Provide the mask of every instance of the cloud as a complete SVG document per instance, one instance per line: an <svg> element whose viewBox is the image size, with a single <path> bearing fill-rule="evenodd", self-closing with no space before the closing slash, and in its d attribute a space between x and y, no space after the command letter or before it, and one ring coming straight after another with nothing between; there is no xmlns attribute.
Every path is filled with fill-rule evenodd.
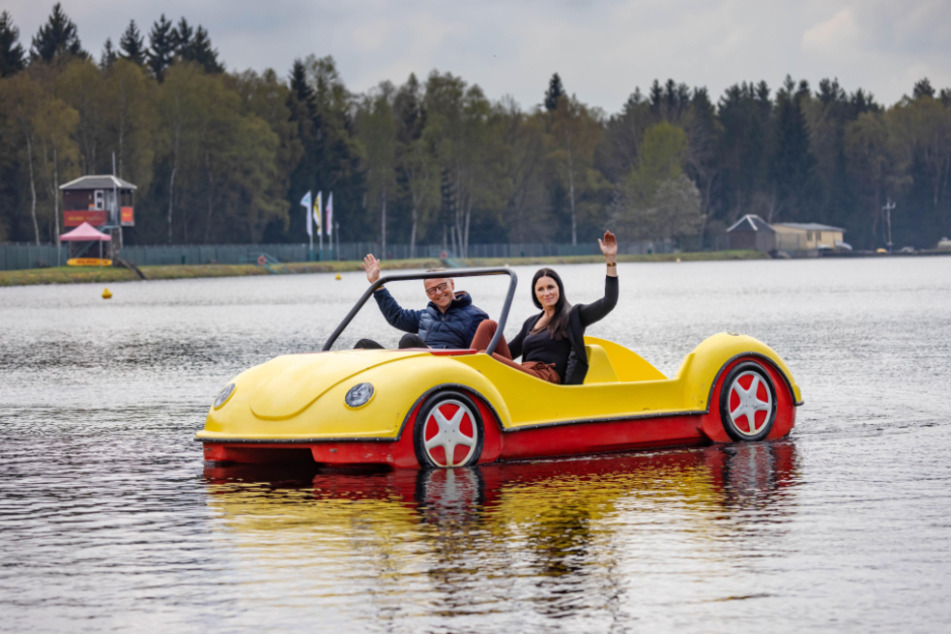
<svg viewBox="0 0 951 634"><path fill-rule="evenodd" d="M895 103L925 73L936 87L951 87L951 4L945 0L690 0L483 0L477 4L434 0L309 0L203 0L139 0L136 4L114 0L61 0L65 11L77 25L83 46L97 58L107 37L116 42L132 18L145 36L162 13L175 22L182 16L207 29L223 63L232 70L273 68L285 78L295 58L332 56L348 89L362 94L384 80L401 84L412 71L422 80L434 69L455 74L470 84L479 84L491 100L510 94L526 109L541 103L551 73L559 72L567 89L585 103L615 114L637 86L646 91L655 79L707 87L714 102L734 83L764 80L775 88L787 74L815 85L820 79L836 77L847 91L865 88L886 104ZM5 0L25 47L50 14L55 0Z"/></svg>
<svg viewBox="0 0 951 634"><path fill-rule="evenodd" d="M812 53L822 53L839 51L854 44L858 32L850 9L843 9L834 14L831 18L807 30L802 37L802 46L805 51Z"/></svg>

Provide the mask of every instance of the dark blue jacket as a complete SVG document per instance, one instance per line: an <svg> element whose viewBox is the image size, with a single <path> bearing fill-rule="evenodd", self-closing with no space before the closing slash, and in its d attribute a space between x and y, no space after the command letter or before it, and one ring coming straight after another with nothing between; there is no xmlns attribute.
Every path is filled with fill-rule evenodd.
<svg viewBox="0 0 951 634"><path fill-rule="evenodd" d="M472 304L471 296L464 291L456 292L454 299L444 314L431 302L422 310L402 309L386 288L380 288L373 294L381 311L389 324L406 332L419 334L429 347L448 349L468 348L480 322L488 318L486 313Z"/></svg>

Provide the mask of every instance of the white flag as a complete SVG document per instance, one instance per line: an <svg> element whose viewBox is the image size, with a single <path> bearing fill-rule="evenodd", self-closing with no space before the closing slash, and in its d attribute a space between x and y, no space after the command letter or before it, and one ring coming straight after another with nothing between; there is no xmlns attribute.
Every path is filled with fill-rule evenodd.
<svg viewBox="0 0 951 634"><path fill-rule="evenodd" d="M326 235L331 237L333 229L333 197L332 192L328 195L328 200L326 208Z"/></svg>
<svg viewBox="0 0 951 634"><path fill-rule="evenodd" d="M307 217L306 228L308 236L313 236L311 217L310 211L311 205L311 193L309 190L301 200L299 204L305 207L305 213Z"/></svg>

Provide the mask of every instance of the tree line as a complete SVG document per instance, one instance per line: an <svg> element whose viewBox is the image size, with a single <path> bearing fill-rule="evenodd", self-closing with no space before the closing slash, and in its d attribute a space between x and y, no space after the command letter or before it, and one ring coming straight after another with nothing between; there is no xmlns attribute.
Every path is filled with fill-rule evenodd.
<svg viewBox="0 0 951 634"><path fill-rule="evenodd" d="M816 222L846 228L846 239L861 249L882 246L887 239L882 207L892 200L891 228L894 244L930 247L951 229L948 181L951 174L951 89L937 90L924 78L898 103L885 108L862 88L849 93L834 79L822 79L816 88L788 77L774 92L764 81L733 84L714 104L705 88L655 80L645 95L637 87L618 113L609 115L568 93L557 73L539 87L540 103L527 111L509 97L493 100L461 77L433 70L423 81L413 73L400 85L385 81L362 95L348 90L332 57L297 59L285 79L273 71L226 72L205 28L160 17L144 35L132 20L115 45L108 39L97 61L81 47L77 28L58 3L25 50L9 12L0 12L0 241L48 242L62 232L59 185L85 174L114 173L136 185L136 226L124 236L130 244L303 242L306 236L301 198L308 191L333 192L338 239L403 244L437 244L464 255L469 244L499 242L589 242L608 225L623 240L670 240L683 249L710 248L741 215L754 212L770 222Z"/></svg>

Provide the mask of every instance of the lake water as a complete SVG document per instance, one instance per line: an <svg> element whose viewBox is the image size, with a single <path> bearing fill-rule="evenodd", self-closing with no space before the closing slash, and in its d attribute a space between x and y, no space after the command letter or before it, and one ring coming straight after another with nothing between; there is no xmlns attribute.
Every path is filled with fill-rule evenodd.
<svg viewBox="0 0 951 634"><path fill-rule="evenodd" d="M0 630L12 632L133 630L220 631L354 630L374 632L581 631L942 631L951 626L951 405L951 257L619 265L622 297L616 310L588 332L630 346L670 376L694 346L717 331L745 332L768 343L788 362L806 400L790 438L773 442L498 465L449 472L321 473L207 467L194 437L215 394L235 373L282 353L317 349L367 284L361 274L141 282L110 285L114 298L104 302L99 285L1 288L0 299ZM603 266L560 266L572 302L588 302L600 294ZM398 339L370 305L339 344L370 334L392 345ZM491 314L502 304L502 278L459 280ZM531 312L526 284L535 268L516 268L522 282L507 334ZM403 305L422 304L421 287L397 290Z"/></svg>

